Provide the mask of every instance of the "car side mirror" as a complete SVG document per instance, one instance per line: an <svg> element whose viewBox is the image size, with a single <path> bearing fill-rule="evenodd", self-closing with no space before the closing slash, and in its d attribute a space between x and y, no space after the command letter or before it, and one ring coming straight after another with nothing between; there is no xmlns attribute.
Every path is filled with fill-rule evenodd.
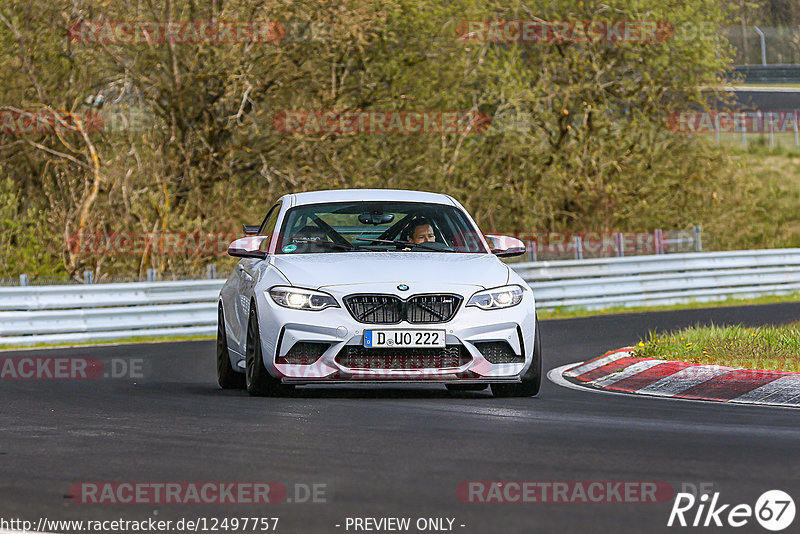
<svg viewBox="0 0 800 534"><path fill-rule="evenodd" d="M243 229L245 237L246 236L253 236L257 235L260 228L260 225L251 225L243 224Z"/></svg>
<svg viewBox="0 0 800 534"><path fill-rule="evenodd" d="M508 257L517 256L525 254L526 250L525 244L520 240L514 237L495 235L486 235L485 237L490 247L492 253L499 257Z"/></svg>
<svg viewBox="0 0 800 534"><path fill-rule="evenodd" d="M227 251L230 256L248 258L253 258L262 259L266 258L267 253L261 250L260 247L263 241L269 238L269 236L251 236L238 239L230 244Z"/></svg>

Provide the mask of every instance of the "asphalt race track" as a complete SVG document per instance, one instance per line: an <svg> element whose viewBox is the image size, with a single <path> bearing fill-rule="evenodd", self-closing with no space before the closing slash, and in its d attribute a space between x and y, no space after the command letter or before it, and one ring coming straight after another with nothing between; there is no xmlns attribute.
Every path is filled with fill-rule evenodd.
<svg viewBox="0 0 800 534"><path fill-rule="evenodd" d="M355 532L345 527L347 517L411 517L454 517L453 531L467 533L719 531L712 528L666 528L672 500L656 504L604 503L462 503L455 490L463 481L667 481L678 492L683 484L710 483L722 503L754 505L760 493L781 488L800 502L800 410L690 402L589 393L559 387L545 379L537 399L495 399L483 391L452 397L440 386L357 388L304 388L291 398L250 398L244 392L219 390L216 382L213 341L0 352L0 357L37 355L79 356L140 363L142 378L82 380L0 380L0 518L65 519L279 517L278 532ZM756 324L800 319L800 302L767 306L661 312L542 322L545 371L635 342L653 328L669 329L701 322ZM278 481L288 488L290 500L299 485L325 484L325 502L263 505L220 505L80 504L70 500L70 486L86 481L141 482L206 481ZM765 532L754 519L737 532ZM797 531L798 519L788 531Z"/></svg>

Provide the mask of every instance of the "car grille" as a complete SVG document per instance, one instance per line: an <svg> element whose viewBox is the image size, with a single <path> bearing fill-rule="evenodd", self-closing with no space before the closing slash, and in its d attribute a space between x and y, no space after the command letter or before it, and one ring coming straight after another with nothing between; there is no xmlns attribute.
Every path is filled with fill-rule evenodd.
<svg viewBox="0 0 800 534"><path fill-rule="evenodd" d="M344 301L351 315L358 321L363 323L378 324L393 324L398 323L402 320L403 314L403 301L396 297L388 295L354 295L345 298Z"/></svg>
<svg viewBox="0 0 800 534"><path fill-rule="evenodd" d="M493 364L518 363L524 363L524 356L515 354L510 345L506 342L476 342L475 346L481 353L486 360Z"/></svg>
<svg viewBox="0 0 800 534"><path fill-rule="evenodd" d="M449 294L430 294L414 296L407 300L403 300L396 296L390 295L352 295L344 298L344 302L352 316L359 322L371 324L396 324L404 320L413 324L430 324L447 322L453 318L462 300L461 296Z"/></svg>
<svg viewBox="0 0 800 534"><path fill-rule="evenodd" d="M458 368L468 363L471 359L467 350L463 345L448 345L442 348L421 348L399 349L367 348L356 345L350 345L343 348L334 359L338 364L351 369L396 369L400 370Z"/></svg>

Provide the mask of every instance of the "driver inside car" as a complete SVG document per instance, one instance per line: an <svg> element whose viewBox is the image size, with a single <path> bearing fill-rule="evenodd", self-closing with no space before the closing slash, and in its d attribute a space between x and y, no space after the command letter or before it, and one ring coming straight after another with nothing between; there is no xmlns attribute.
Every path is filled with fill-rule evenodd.
<svg viewBox="0 0 800 534"><path fill-rule="evenodd" d="M436 242L436 238L432 223L426 219L417 219L410 227L411 231L408 240L408 242L415 244L431 243ZM411 251L412 249L408 247L401 249L404 251Z"/></svg>
<svg viewBox="0 0 800 534"><path fill-rule="evenodd" d="M421 219L414 224L409 241L415 244L418 244L428 242L435 242L436 239L432 224L428 221L424 219Z"/></svg>

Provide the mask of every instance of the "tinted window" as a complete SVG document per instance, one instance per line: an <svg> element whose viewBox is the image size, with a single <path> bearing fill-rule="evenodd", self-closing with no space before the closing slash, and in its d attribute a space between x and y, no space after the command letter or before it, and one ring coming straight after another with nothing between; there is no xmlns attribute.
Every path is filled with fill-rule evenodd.
<svg viewBox="0 0 800 534"><path fill-rule="evenodd" d="M288 211L281 233L277 253L333 253L347 251L365 252L384 251L425 251L471 253L482 253L486 252L479 235L463 213L456 207L440 204L401 202L347 202L339 203L313 204L295 207ZM428 241L409 245L417 230L418 235L426 235Z"/></svg>
<svg viewBox="0 0 800 534"><path fill-rule="evenodd" d="M276 203L271 209L262 224L258 235L267 235L271 236L274 231L280 210L280 203ZM272 238L271 237L262 241L259 248L266 251Z"/></svg>

